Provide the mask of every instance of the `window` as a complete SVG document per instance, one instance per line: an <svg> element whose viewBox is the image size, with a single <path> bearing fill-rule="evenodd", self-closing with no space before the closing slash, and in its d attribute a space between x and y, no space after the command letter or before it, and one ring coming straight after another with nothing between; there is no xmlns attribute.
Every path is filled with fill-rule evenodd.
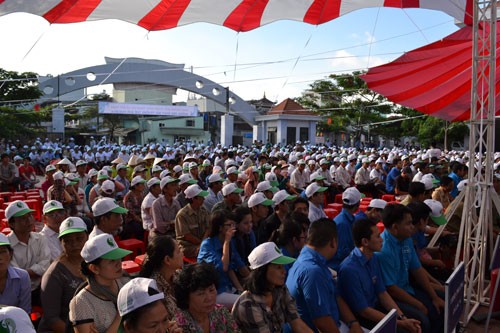
<svg viewBox="0 0 500 333"><path fill-rule="evenodd" d="M195 125L195 120L191 119L187 119L186 122L186 127L194 127Z"/></svg>

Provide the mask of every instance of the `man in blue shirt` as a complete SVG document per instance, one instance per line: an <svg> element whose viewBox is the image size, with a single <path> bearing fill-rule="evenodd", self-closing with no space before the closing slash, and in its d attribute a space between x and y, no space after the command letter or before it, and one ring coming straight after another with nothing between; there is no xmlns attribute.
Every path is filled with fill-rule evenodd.
<svg viewBox="0 0 500 333"><path fill-rule="evenodd" d="M337 225L338 239L338 249L332 260L328 263L331 268L338 271L340 264L350 253L354 248L354 242L352 236L352 225L355 219L354 213L358 211L361 199L361 193L356 188L352 187L345 190L342 195L343 205L342 211L334 219L335 224Z"/></svg>
<svg viewBox="0 0 500 333"><path fill-rule="evenodd" d="M383 242L382 250L376 254L379 261L384 281L388 292L397 303L401 310L410 317L418 319L421 323L422 332L443 332L443 317L444 301L431 286L428 274L421 265L415 250L411 236L414 231L411 212L409 208L400 204L386 205L382 216L385 229L382 234ZM409 280L410 273L420 288L413 288Z"/></svg>
<svg viewBox="0 0 500 333"><path fill-rule="evenodd" d="M342 263L339 270L338 283L339 290L341 295L360 321L364 327L372 328L385 317L385 313L393 309L397 309L398 319L397 324L399 329L414 333L420 332L420 324L418 320L406 318L404 314L400 309L386 290L377 259L373 253L382 249L382 239L379 231L375 223L368 219L359 219L354 223L352 232L356 247L351 253Z"/></svg>
<svg viewBox="0 0 500 333"><path fill-rule="evenodd" d="M452 172L448 175L453 181L454 185L453 189L450 193L453 198L455 198L458 194L458 185L463 179L463 178L467 173L467 167L461 163L457 162L455 162L452 167Z"/></svg>
<svg viewBox="0 0 500 333"><path fill-rule="evenodd" d="M321 219L311 224L308 234L307 242L295 263L290 270L286 283L290 293L296 300L298 312L303 321L316 332L338 333L341 325L340 316L350 329L350 332L362 332L361 327L345 302L337 293L332 275L327 265L327 261L333 257L337 249L337 233L336 226L330 219Z"/></svg>
<svg viewBox="0 0 500 333"><path fill-rule="evenodd" d="M393 194L394 192L396 182L396 178L401 175L402 163L401 159L395 158L393 161L394 166L390 171L387 176L386 181L386 189L387 193L389 193Z"/></svg>

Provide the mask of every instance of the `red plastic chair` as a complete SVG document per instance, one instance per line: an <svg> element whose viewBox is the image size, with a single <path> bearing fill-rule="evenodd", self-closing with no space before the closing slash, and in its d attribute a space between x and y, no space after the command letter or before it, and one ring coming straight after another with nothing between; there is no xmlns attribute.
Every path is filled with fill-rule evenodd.
<svg viewBox="0 0 500 333"><path fill-rule="evenodd" d="M359 208L361 211L366 212L367 208L368 208L368 204L364 205L360 205Z"/></svg>
<svg viewBox="0 0 500 333"><path fill-rule="evenodd" d="M141 268L140 265L135 262L131 260L124 260L126 261L122 261L122 270L123 270L132 275L132 274L137 273L139 272Z"/></svg>
<svg viewBox="0 0 500 333"><path fill-rule="evenodd" d="M338 210L331 208L325 208L324 211L328 218L332 220L339 214Z"/></svg>
<svg viewBox="0 0 500 333"><path fill-rule="evenodd" d="M340 212L342 210L342 206L344 205L337 203L331 203L333 204L328 204L327 208L335 209L336 210Z"/></svg>
<svg viewBox="0 0 500 333"><path fill-rule="evenodd" d="M143 255L139 255L134 258L134 262L141 266L142 266L143 263L145 258L145 254L141 254Z"/></svg>
<svg viewBox="0 0 500 333"><path fill-rule="evenodd" d="M41 221L42 219L42 212L43 208L37 199L27 199L23 201L27 204L29 208L34 210L33 215L33 217L36 219L34 220Z"/></svg>
<svg viewBox="0 0 500 333"><path fill-rule="evenodd" d="M2 233L5 235L7 235L11 233L11 229L8 227L6 227L2 229L1 232Z"/></svg>
<svg viewBox="0 0 500 333"><path fill-rule="evenodd" d="M5 210L1 209L0 210L0 221L3 219L5 219Z"/></svg>
<svg viewBox="0 0 500 333"><path fill-rule="evenodd" d="M395 197L395 195L389 194L386 194L382 195L381 199L386 201L388 202L392 202L396 200Z"/></svg>
<svg viewBox="0 0 500 333"><path fill-rule="evenodd" d="M378 228L381 234L385 229L385 227L383 223L382 222L378 222L377 225Z"/></svg>
<svg viewBox="0 0 500 333"><path fill-rule="evenodd" d="M198 261L197 260L196 258L191 258L183 256L183 260L185 264L194 264Z"/></svg>
<svg viewBox="0 0 500 333"><path fill-rule="evenodd" d="M334 202L338 204L342 204L343 203L342 198L342 194L340 193L341 194L336 194L335 196L335 200Z"/></svg>
<svg viewBox="0 0 500 333"><path fill-rule="evenodd" d="M10 198L10 202L17 201L15 200L20 200L22 201L26 199L25 195L19 195L15 194L17 195L12 195Z"/></svg>
<svg viewBox="0 0 500 333"><path fill-rule="evenodd" d="M125 257L124 260L132 260L138 255L144 254L145 252L145 246L144 242L136 239L131 238L131 239L117 241L117 244L120 248L132 251L133 253Z"/></svg>
<svg viewBox="0 0 500 333"><path fill-rule="evenodd" d="M14 194L11 192L0 192L0 197L5 201L3 202L8 202L10 201L10 197Z"/></svg>

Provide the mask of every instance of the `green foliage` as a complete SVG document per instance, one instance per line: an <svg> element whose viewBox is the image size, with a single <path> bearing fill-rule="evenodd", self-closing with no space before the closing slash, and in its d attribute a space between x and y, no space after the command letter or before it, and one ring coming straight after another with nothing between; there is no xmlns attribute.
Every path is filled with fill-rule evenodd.
<svg viewBox="0 0 500 333"><path fill-rule="evenodd" d="M38 81L36 73L28 72L19 73L14 71L7 71L0 68L0 101L9 103L1 103L4 105L17 105L33 101L39 98L42 94L37 85Z"/></svg>
<svg viewBox="0 0 500 333"><path fill-rule="evenodd" d="M322 80L318 80L311 84L308 92L304 93L302 97L296 99L300 104L316 112L330 121L318 124L318 129L327 132L332 132L345 131L349 129L353 132L357 138L367 130L364 125L385 120L386 119L383 115L393 112L394 106L383 97L368 88L365 82L359 78L360 72L354 72L351 74L345 74L339 75L333 74ZM379 129L375 129L374 134L378 134Z"/></svg>
<svg viewBox="0 0 500 333"><path fill-rule="evenodd" d="M47 112L35 112L31 110L25 110L15 109L8 107L0 107L0 121L1 135L3 138L14 139L12 138L21 139L26 139L31 140L40 135L46 132L46 129L40 126L40 122L45 120L43 119L47 117Z"/></svg>

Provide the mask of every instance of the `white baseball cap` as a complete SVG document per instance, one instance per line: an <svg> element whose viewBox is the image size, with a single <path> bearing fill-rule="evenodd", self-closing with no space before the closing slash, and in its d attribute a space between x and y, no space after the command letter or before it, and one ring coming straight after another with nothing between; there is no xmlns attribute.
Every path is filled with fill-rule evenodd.
<svg viewBox="0 0 500 333"><path fill-rule="evenodd" d="M25 202L24 202L20 200L16 200L16 201L10 203L6 209L5 212L5 216L8 220L12 217L20 217L25 215L28 213L34 212L34 210L30 209Z"/></svg>
<svg viewBox="0 0 500 333"><path fill-rule="evenodd" d="M43 213L44 215L53 211L58 210L64 210L63 204L56 200L51 200L47 202L46 202L43 207Z"/></svg>
<svg viewBox="0 0 500 333"><path fill-rule="evenodd" d="M463 179L465 180L460 181L457 186L458 191L461 192L468 184L468 179Z"/></svg>
<svg viewBox="0 0 500 333"><path fill-rule="evenodd" d="M60 225L58 238L60 238L65 235L78 232L86 232L87 230L87 226L86 224L81 218L77 217L68 217Z"/></svg>
<svg viewBox="0 0 500 333"><path fill-rule="evenodd" d="M85 165L89 164L85 161L83 160L78 160L76 163L76 167L84 165Z"/></svg>
<svg viewBox="0 0 500 333"><path fill-rule="evenodd" d="M230 167L226 170L226 174L228 175L231 174L239 174L239 173L238 169L234 166Z"/></svg>
<svg viewBox="0 0 500 333"><path fill-rule="evenodd" d="M275 193L279 190L275 187L273 187L269 181L263 181L259 183L256 188L255 193L260 192L268 191L268 190L274 193Z"/></svg>
<svg viewBox="0 0 500 333"><path fill-rule="evenodd" d="M326 191L328 189L327 187L323 187L314 182L307 186L306 190L305 191L305 195L309 198L313 196L314 194L318 192L318 193Z"/></svg>
<svg viewBox="0 0 500 333"><path fill-rule="evenodd" d="M353 187L349 187L344 191L342 195L342 199L343 203L351 206L356 204L360 202L362 196L358 189L357 189Z"/></svg>
<svg viewBox="0 0 500 333"><path fill-rule="evenodd" d="M197 183L196 180L194 180L190 174L182 174L179 178L179 185L185 184L186 183L192 185Z"/></svg>
<svg viewBox="0 0 500 333"><path fill-rule="evenodd" d="M271 242L267 242L259 245L249 254L248 259L250 268L254 270L270 263L284 265L289 264L295 262L296 259L283 255L282 252L275 243Z"/></svg>
<svg viewBox="0 0 500 333"><path fill-rule="evenodd" d="M4 246L6 245L10 246L10 242L9 238L5 235L6 234L0 233L0 246Z"/></svg>
<svg viewBox="0 0 500 333"><path fill-rule="evenodd" d="M93 214L95 217L103 215L110 212L121 214L125 214L129 211L128 210L118 205L113 198L101 198L97 200L96 200L92 206L92 210Z"/></svg>
<svg viewBox="0 0 500 333"><path fill-rule="evenodd" d="M50 164L46 166L45 171L46 173L51 172L57 170L57 169L54 165Z"/></svg>
<svg viewBox="0 0 500 333"><path fill-rule="evenodd" d="M373 208L379 209L383 209L386 207L387 203L387 201L380 199L372 199L369 204L368 207Z"/></svg>
<svg viewBox="0 0 500 333"><path fill-rule="evenodd" d="M209 192L202 189L201 189L199 185L195 184L188 186L184 191L186 198L191 199L197 196L205 197L208 196Z"/></svg>
<svg viewBox="0 0 500 333"><path fill-rule="evenodd" d="M100 234L88 240L81 251L81 255L85 262L89 263L99 258L105 259L114 260L120 259L132 253L132 251L127 250L119 248L114 239L112 235L108 234Z"/></svg>
<svg viewBox="0 0 500 333"><path fill-rule="evenodd" d="M175 165L173 168L174 173L177 173L182 171L182 167L179 165Z"/></svg>
<svg viewBox="0 0 500 333"><path fill-rule="evenodd" d="M110 194L114 192L115 190L115 186L114 182L108 179L103 182L100 188L101 191L105 193Z"/></svg>
<svg viewBox="0 0 500 333"><path fill-rule="evenodd" d="M165 176L167 177L162 178L160 183L160 187L163 189L165 185L166 185L173 182L179 182L180 180L176 178L169 176Z"/></svg>
<svg viewBox="0 0 500 333"><path fill-rule="evenodd" d="M135 186L139 184L143 184L146 183L146 180L141 177L143 176L135 176L132 180L130 186Z"/></svg>
<svg viewBox="0 0 500 333"><path fill-rule="evenodd" d="M157 172L161 172L163 169L162 170L161 166L157 165L154 165L151 171L152 173Z"/></svg>
<svg viewBox="0 0 500 333"><path fill-rule="evenodd" d="M6 332L13 332L34 333L36 332L34 328L30 318L26 312L22 309L14 306L6 306L2 305L0 308L0 327L4 327Z"/></svg>
<svg viewBox="0 0 500 333"><path fill-rule="evenodd" d="M309 179L310 177L309 181L312 182L314 182L319 180L323 180L326 178L317 172L313 172L310 176Z"/></svg>
<svg viewBox="0 0 500 333"><path fill-rule="evenodd" d="M64 178L64 173L62 171L58 171L53 174L53 179L56 180L63 180Z"/></svg>
<svg viewBox="0 0 500 333"><path fill-rule="evenodd" d="M260 204L266 206L270 206L274 204L274 201L267 198L262 192L259 192L252 195L251 195L248 201L248 207L251 208Z"/></svg>
<svg viewBox="0 0 500 333"><path fill-rule="evenodd" d="M226 196L233 193L238 193L238 194L243 192L243 189L239 188L235 183L228 183L230 184L226 184L222 189L222 192L223 196Z"/></svg>
<svg viewBox="0 0 500 333"><path fill-rule="evenodd" d="M286 190L281 190L277 192L276 192L273 197L272 200L274 201L275 205L279 205L282 202L286 200L289 201L293 200L298 196L294 195L290 195Z"/></svg>
<svg viewBox="0 0 500 333"><path fill-rule="evenodd" d="M438 201L433 199L426 199L424 202L431 210L430 216L433 221L437 224L439 225L443 225L447 223L446 219L443 213L443 208L442 203Z"/></svg>
<svg viewBox="0 0 500 333"><path fill-rule="evenodd" d="M109 177L107 170L106 170L103 169L98 171L98 175L97 179L99 180L108 179Z"/></svg>
<svg viewBox="0 0 500 333"><path fill-rule="evenodd" d="M221 182L225 181L224 180L220 175L219 173L215 173L211 175L210 175L208 179L209 183Z"/></svg>
<svg viewBox="0 0 500 333"><path fill-rule="evenodd" d="M148 190L149 189L152 187L156 185L160 185L161 183L160 179L156 177L154 177L150 179L147 183Z"/></svg>
<svg viewBox="0 0 500 333"><path fill-rule="evenodd" d="M122 317L148 304L164 299L164 295L159 289L155 280L141 277L137 277L126 283L119 291L117 301L117 305L120 316Z"/></svg>

